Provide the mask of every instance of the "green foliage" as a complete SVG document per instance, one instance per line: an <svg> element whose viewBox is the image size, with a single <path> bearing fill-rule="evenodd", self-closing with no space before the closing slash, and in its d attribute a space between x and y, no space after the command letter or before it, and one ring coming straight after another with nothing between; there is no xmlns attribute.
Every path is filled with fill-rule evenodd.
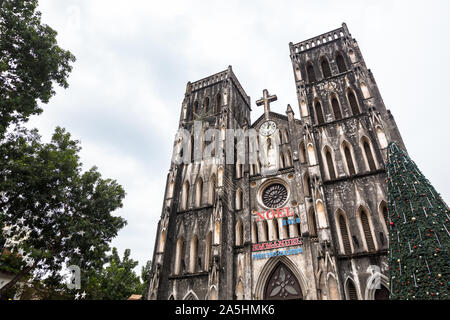
<svg viewBox="0 0 450 320"><path fill-rule="evenodd" d="M126 249L123 258L121 260L116 248L113 248L112 253L107 259L108 263L100 272L93 272L87 277L86 286L82 285L82 289L86 291L87 294L86 299L102 300L126 300L133 294L139 294L142 290L142 285L139 276L132 270L137 266L138 262L130 259L130 249Z"/></svg>
<svg viewBox="0 0 450 320"><path fill-rule="evenodd" d="M35 270L37 279L44 276L57 277L68 258L68 265L76 265L85 271L91 269L101 269L105 261L105 253L109 251L109 243L126 223L123 218L112 216L112 212L121 207L125 192L115 180L103 179L95 167L82 174L78 153L80 149L78 141L71 140L69 132L57 127L50 143L42 143L36 130L30 131L20 128L7 135L0 145L0 191L2 195L0 199L0 215L4 237L9 239L5 246L13 252L19 252L24 257L19 278Z"/></svg>
<svg viewBox="0 0 450 320"><path fill-rule="evenodd" d="M388 191L390 231L390 269L391 299L405 300L424 299L449 299L450 268L449 252L450 244L449 231L450 227L449 218L450 211L444 201L406 153L399 148L395 143L390 143L388 150L387 177Z"/></svg>
<svg viewBox="0 0 450 320"><path fill-rule="evenodd" d="M42 109L38 105L38 100L46 104L55 93L53 86L54 82L64 88L68 87L67 78L72 69L70 63L75 61L75 57L68 51L64 50L57 45L56 37L57 33L47 25L41 23L41 13L36 11L38 0L6 0L0 2L0 130L0 137L5 133L7 128L10 124L28 120L30 115L42 113Z"/></svg>

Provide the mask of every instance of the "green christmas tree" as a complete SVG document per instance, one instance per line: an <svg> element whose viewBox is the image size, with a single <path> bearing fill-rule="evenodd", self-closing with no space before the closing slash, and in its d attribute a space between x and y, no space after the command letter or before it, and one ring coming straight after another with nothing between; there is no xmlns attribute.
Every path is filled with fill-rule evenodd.
<svg viewBox="0 0 450 320"><path fill-rule="evenodd" d="M388 218L390 230L390 273L391 299L406 300L450 299L449 290L450 282L450 262L449 257L450 239L449 228L450 210L441 197L407 154L394 143L391 143L388 148L387 174L388 196Z"/></svg>

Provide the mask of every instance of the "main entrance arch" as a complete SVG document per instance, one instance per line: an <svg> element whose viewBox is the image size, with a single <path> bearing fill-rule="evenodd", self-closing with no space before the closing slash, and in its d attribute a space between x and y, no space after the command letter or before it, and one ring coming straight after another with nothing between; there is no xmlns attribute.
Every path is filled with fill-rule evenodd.
<svg viewBox="0 0 450 320"><path fill-rule="evenodd" d="M308 293L307 290L306 282L302 274L295 264L286 256L273 257L266 263L261 272L256 283L254 295L254 298L258 300L299 300L306 299Z"/></svg>

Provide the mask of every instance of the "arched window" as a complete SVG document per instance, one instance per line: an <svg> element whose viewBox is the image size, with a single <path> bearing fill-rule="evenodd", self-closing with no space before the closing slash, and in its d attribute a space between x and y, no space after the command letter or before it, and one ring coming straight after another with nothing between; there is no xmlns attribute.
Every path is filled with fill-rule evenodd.
<svg viewBox="0 0 450 320"><path fill-rule="evenodd" d="M343 145L343 149L348 172L349 175L355 175L356 173L352 155L350 149L350 145L346 142L344 142Z"/></svg>
<svg viewBox="0 0 450 320"><path fill-rule="evenodd" d="M211 254L212 237L212 233L213 232L209 231L206 237L205 246L205 250L204 261L205 271L209 271L210 262Z"/></svg>
<svg viewBox="0 0 450 320"><path fill-rule="evenodd" d="M362 142L363 148L369 171L374 171L377 169L375 163L374 158L372 152L370 143L366 137L365 136L362 140Z"/></svg>
<svg viewBox="0 0 450 320"><path fill-rule="evenodd" d="M235 238L235 242L236 246L242 246L243 244L243 225L241 219L238 219L237 224L236 222L236 227L235 234L236 234Z"/></svg>
<svg viewBox="0 0 450 320"><path fill-rule="evenodd" d="M216 180L215 175L212 175L210 179L209 188L209 193L208 198L209 204L214 204L215 200L216 186Z"/></svg>
<svg viewBox="0 0 450 320"><path fill-rule="evenodd" d="M194 235L191 240L190 249L190 271L191 273L195 273L197 271L198 255L198 237L195 235Z"/></svg>
<svg viewBox="0 0 450 320"><path fill-rule="evenodd" d="M308 64L307 66L307 70L308 78L309 82L311 83L316 81L316 78L314 68L312 64Z"/></svg>
<svg viewBox="0 0 450 320"><path fill-rule="evenodd" d="M322 108L321 104L318 100L315 104L316 117L318 125L319 124L323 124L325 122Z"/></svg>
<svg viewBox="0 0 450 320"><path fill-rule="evenodd" d="M203 185L203 181L202 178L200 178L197 180L196 187L196 207L200 207L202 204Z"/></svg>
<svg viewBox="0 0 450 320"><path fill-rule="evenodd" d="M310 165L315 165L317 164L317 160L315 155L315 151L313 146L310 142L307 147L309 162Z"/></svg>
<svg viewBox="0 0 450 320"><path fill-rule="evenodd" d="M259 159L257 161L257 173L260 174L261 172L261 163Z"/></svg>
<svg viewBox="0 0 450 320"><path fill-rule="evenodd" d="M325 150L326 164L327 162L328 171L328 175L330 180L332 180L336 179L336 175L334 165L333 159L331 154L331 150L328 146Z"/></svg>
<svg viewBox="0 0 450 320"><path fill-rule="evenodd" d="M387 205L385 201L382 201L380 207L381 214L384 222L387 228L389 224L388 223L388 209Z"/></svg>
<svg viewBox="0 0 450 320"><path fill-rule="evenodd" d="M352 253L350 241L350 237L347 226L346 220L342 211L338 211L338 230L340 231L340 235L342 240L342 244L343 246L342 251L347 255Z"/></svg>
<svg viewBox="0 0 450 320"><path fill-rule="evenodd" d="M347 69L344 58L342 55L342 54L339 53L336 57L336 62L338 67L339 73L342 73L347 71Z"/></svg>
<svg viewBox="0 0 450 320"><path fill-rule="evenodd" d="M204 99L203 108L205 112L209 111L210 102L209 97L207 97Z"/></svg>
<svg viewBox="0 0 450 320"><path fill-rule="evenodd" d="M195 101L193 105L193 112L198 115L199 111L198 101Z"/></svg>
<svg viewBox="0 0 450 320"><path fill-rule="evenodd" d="M181 272L181 263L183 250L184 242L183 237L179 237L177 241L175 259L175 266L174 273L175 275L179 275Z"/></svg>
<svg viewBox="0 0 450 320"><path fill-rule="evenodd" d="M375 247L374 240L372 236L369 219L368 215L365 209L361 208L360 209L360 215L361 223L363 230L363 235L365 239L367 246L368 251L371 252L375 251Z"/></svg>
<svg viewBox="0 0 450 320"><path fill-rule="evenodd" d="M287 150L285 159L286 161L286 167L291 167L293 165L292 160L291 151L289 150Z"/></svg>
<svg viewBox="0 0 450 320"><path fill-rule="evenodd" d="M315 214L314 207L311 207L309 211L309 227L311 236L317 236L317 229L316 218Z"/></svg>
<svg viewBox="0 0 450 320"><path fill-rule="evenodd" d="M279 165L280 169L285 168L285 161L284 156L282 152L280 152L280 163Z"/></svg>
<svg viewBox="0 0 450 320"><path fill-rule="evenodd" d="M312 186L310 180L309 174L307 172L304 177L304 188L305 188L304 192L306 197L312 197Z"/></svg>
<svg viewBox="0 0 450 320"><path fill-rule="evenodd" d="M355 285L353 281L350 279L348 279L347 284L347 300L358 300L358 298Z"/></svg>
<svg viewBox="0 0 450 320"><path fill-rule="evenodd" d="M288 143L289 141L289 135L287 129L285 129L284 132L284 143Z"/></svg>
<svg viewBox="0 0 450 320"><path fill-rule="evenodd" d="M300 162L302 163L306 163L306 152L305 143L302 141L299 146L299 152Z"/></svg>
<svg viewBox="0 0 450 320"><path fill-rule="evenodd" d="M279 130L278 131L279 143L281 144L285 143L284 142L282 135L281 129Z"/></svg>
<svg viewBox="0 0 450 320"><path fill-rule="evenodd" d="M186 181L183 186L182 199L182 208L183 210L187 210L188 209L189 193L189 183L190 182Z"/></svg>
<svg viewBox="0 0 450 320"><path fill-rule="evenodd" d="M272 224L272 238L269 238L269 240L276 240L280 239L279 233L279 229L278 222L276 218L275 218L271 220Z"/></svg>
<svg viewBox="0 0 450 320"><path fill-rule="evenodd" d="M327 59L324 56L321 61L321 65L322 71L324 78L328 78L332 76L331 70Z"/></svg>
<svg viewBox="0 0 450 320"><path fill-rule="evenodd" d="M236 210L241 210L243 207L243 193L241 189L239 188L240 189L236 190L236 200L235 204L236 206Z"/></svg>
<svg viewBox="0 0 450 320"><path fill-rule="evenodd" d="M342 115L339 103L335 95L334 97L334 94L331 100L332 107L335 119L336 120L342 119Z"/></svg>
<svg viewBox="0 0 450 320"><path fill-rule="evenodd" d="M268 226L267 221L268 220L263 220L261 223L262 228L261 233L262 242L265 242L269 240L268 236L269 234Z"/></svg>
<svg viewBox="0 0 450 320"><path fill-rule="evenodd" d="M258 239L258 231L257 224L258 223L254 222L252 224L252 241L253 243L257 243L259 242Z"/></svg>
<svg viewBox="0 0 450 320"><path fill-rule="evenodd" d="M220 109L221 105L221 95L219 92L216 96L216 111L217 113Z"/></svg>
<svg viewBox="0 0 450 320"><path fill-rule="evenodd" d="M357 100L353 91L349 90L347 94L348 99L352 112L353 115L357 115L360 114L360 110L358 105Z"/></svg>

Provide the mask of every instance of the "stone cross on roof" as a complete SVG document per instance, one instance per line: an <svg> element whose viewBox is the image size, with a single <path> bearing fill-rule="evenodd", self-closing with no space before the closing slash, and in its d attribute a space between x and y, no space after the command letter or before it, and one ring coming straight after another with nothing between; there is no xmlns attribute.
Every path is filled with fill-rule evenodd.
<svg viewBox="0 0 450 320"><path fill-rule="evenodd" d="M256 101L256 105L259 106L264 105L264 109L266 121L267 120L269 119L270 105L271 102L277 101L277 96L275 95L270 96L267 89L264 89L263 92L263 98L259 99L261 100Z"/></svg>

